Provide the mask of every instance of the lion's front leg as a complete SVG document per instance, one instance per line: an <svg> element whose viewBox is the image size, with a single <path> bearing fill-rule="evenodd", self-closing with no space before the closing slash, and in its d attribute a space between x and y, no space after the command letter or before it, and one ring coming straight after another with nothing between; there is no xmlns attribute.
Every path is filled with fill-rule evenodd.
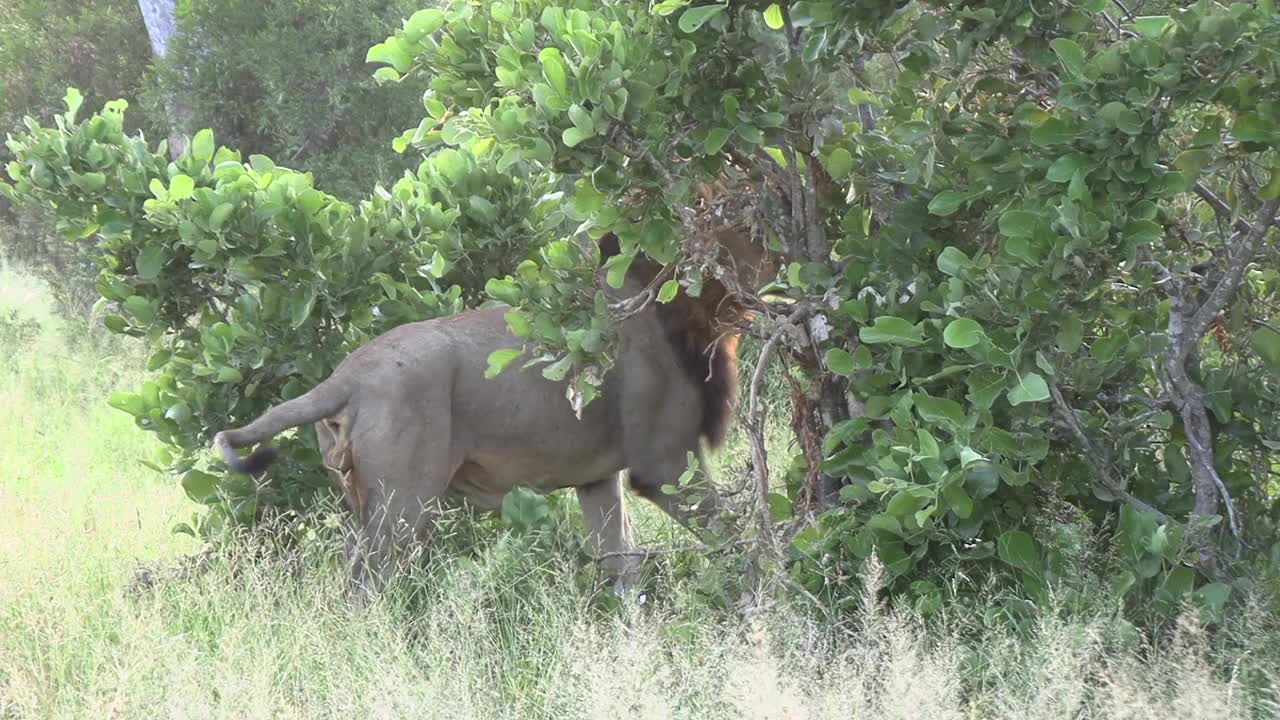
<svg viewBox="0 0 1280 720"><path fill-rule="evenodd" d="M575 489L590 533L594 549L601 566L615 581L615 588L621 595L635 588L639 582L641 554L636 551L633 539L631 525L625 507L620 473Z"/></svg>

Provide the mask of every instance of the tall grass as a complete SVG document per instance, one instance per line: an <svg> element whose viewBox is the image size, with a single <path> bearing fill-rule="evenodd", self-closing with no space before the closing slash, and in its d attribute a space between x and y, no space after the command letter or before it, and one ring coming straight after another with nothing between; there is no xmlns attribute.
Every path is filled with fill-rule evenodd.
<svg viewBox="0 0 1280 720"><path fill-rule="evenodd" d="M155 446L126 416L104 406L105 391L137 383L138 354L126 345L68 345L56 318L41 314L38 288L0 273L0 312L16 300L35 308L43 330L17 352L0 352L0 677L0 718L861 718L1237 718L1278 716L1275 671L1255 649L1279 636L1274 619L1262 610L1239 612L1230 631L1238 642L1214 645L1189 616L1166 643L1120 634L1115 618L1060 617L1049 611L1028 634L980 627L969 617L946 617L929 625L876 599L876 567L864 579L869 593L856 620L833 626L781 594L768 594L760 610L748 618L709 606L694 578L666 571L645 603L609 604L595 590L593 571L556 533L540 537L490 533L477 543L466 541L458 518L440 550L367 608L347 602L342 571L323 532L286 561L256 553L262 538L249 537L209 554L207 562L180 573L178 561L201 548L169 529L191 511L176 484L138 464ZM663 541L667 525L647 522L648 541Z"/></svg>

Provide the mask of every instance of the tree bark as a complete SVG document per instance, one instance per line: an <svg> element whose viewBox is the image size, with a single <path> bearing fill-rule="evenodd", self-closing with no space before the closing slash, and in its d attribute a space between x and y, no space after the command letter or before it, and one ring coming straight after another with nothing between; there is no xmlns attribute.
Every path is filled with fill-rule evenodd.
<svg viewBox="0 0 1280 720"><path fill-rule="evenodd" d="M139 7L145 23L154 55L159 59L165 59L170 42L177 32L176 23L175 0L138 0ZM187 141L184 133L189 113L173 95L171 91L165 90L163 99L169 125L168 146L170 157L176 159L186 148Z"/></svg>
<svg viewBox="0 0 1280 720"><path fill-rule="evenodd" d="M1208 575L1215 578L1224 578L1225 570L1219 549L1213 538L1212 529L1195 521L1216 516L1221 508L1225 508L1228 527L1237 540L1241 542L1242 531L1233 501L1215 467L1213 435L1204 402L1204 391L1187 371L1187 364L1210 324L1235 296L1247 267L1256 255L1261 242L1274 222L1280 199L1273 199L1265 204L1254 223L1238 227L1226 245L1225 271L1198 307L1194 307L1194 294L1184 281L1169 277L1165 283L1170 299L1170 315L1168 329L1169 348L1164 359L1165 380L1170 398L1182 421L1187 443L1195 500L1189 539L1196 549L1201 566Z"/></svg>

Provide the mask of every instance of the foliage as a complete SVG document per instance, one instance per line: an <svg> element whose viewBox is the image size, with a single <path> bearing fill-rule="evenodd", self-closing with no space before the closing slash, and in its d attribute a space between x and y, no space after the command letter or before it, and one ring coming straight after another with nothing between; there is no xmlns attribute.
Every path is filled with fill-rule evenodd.
<svg viewBox="0 0 1280 720"><path fill-rule="evenodd" d="M274 499L319 459L294 451L284 485L257 490L194 468L204 430L240 420L322 378L341 352L380 329L495 298L518 308L507 320L525 345L489 358L494 373L523 356L568 384L571 403L589 403L613 360L608 307L591 279L598 259L590 239L613 230L623 250L605 266L614 287L640 252L677 269L658 301L700 292L701 271L717 264L698 250L693 187L727 186L747 198L747 223L789 262L757 331L787 343L803 471L787 477L793 507L821 512L818 522L790 538L788 560L802 587L838 605L856 596L839 583L874 553L892 584L931 609L956 577L1003 577L1009 614L1061 592L1086 597L1098 580L1160 612L1194 598L1212 619L1232 592L1231 551L1270 545L1278 506L1270 453L1279 441L1275 294L1280 290L1271 227L1280 190L1277 58L1280 19L1270 2L1223 7L1202 1L1164 16L1126 17L1104 3L767 2L618 4L568 0L511 0L418 10L366 55L385 85L427 80L423 120L393 142L425 156L419 172L352 208L312 189L307 178L256 156L247 164L198 133L190 154L171 165L122 133L118 109L52 130L38 126L12 143L14 196L54 203L72 235L95 236L111 257L100 288L123 311L107 322L154 342L156 381L115 401L182 453L173 461L193 495ZM1107 541L1115 561L1079 569L1072 526Z"/></svg>
<svg viewBox="0 0 1280 720"><path fill-rule="evenodd" d="M10 165L18 194L51 202L69 239L93 238L104 257L97 288L112 311L103 320L111 331L148 339L151 377L138 392L114 393L109 403L133 416L166 445L155 462L180 475L188 495L214 510L195 529L213 531L230 519L248 523L272 508L304 508L324 482L312 432L284 443L286 460L272 472L272 485L261 488L245 477L218 476L200 468L210 430L248 421L279 400L297 396L328 375L344 355L369 337L402 323L454 312L481 295L485 276L510 270L519 259L507 241L516 236L535 243L559 218L554 206L534 206L540 176L496 173L493 164L463 151L444 151L424 162L418 172L353 207L313 188L311 176L283 168L256 154L243 163L237 152L215 145L210 131L197 132L187 152L173 163L123 131L124 101L110 102L101 113L77 124L79 94L68 92L68 110L51 129L31 121L29 133L9 145L20 160ZM483 187L487 213L458 210L462 198L473 197Z"/></svg>
<svg viewBox="0 0 1280 720"><path fill-rule="evenodd" d="M48 122L56 110L49 100L61 96L68 84L81 88L94 105L115 97L137 97L143 87L152 50L135 0L103 0L89 4L79 0L19 0L2 4L0 22L0 134L21 129L25 114ZM85 311L94 300L83 303L84 296L92 291L94 268L74 247L64 242L53 229L54 222L39 210L13 208L0 199L0 251L8 261L20 263L35 270L57 290L64 311ZM142 129L152 136L159 127L149 115L136 115L129 130ZM0 163L12 160L7 150L0 148Z"/></svg>
<svg viewBox="0 0 1280 720"><path fill-rule="evenodd" d="M393 92L376 86L362 57L365 48L418 4L401 0L380 0L374 3L343 0L318 5L301 0L209 0L178 3L178 28L146 99L148 108L163 116L162 95L167 94L198 126L184 129L187 133L209 126L222 141L246 154L264 154L290 166L306 166L321 189L349 201L363 197L376 182L399 176L413 165L393 152L388 144L394 129L416 119L421 91L408 85Z"/></svg>
<svg viewBox="0 0 1280 720"><path fill-rule="evenodd" d="M98 104L115 97L136 97L143 84L151 53L141 16L135 0L98 0L90 4L79 0L18 0L5 2L0 27L0 99L0 132L20 128L22 117L29 114L46 121L54 114L48 99L59 97L69 84L83 89L91 102ZM153 127L139 116L140 126L150 131Z"/></svg>

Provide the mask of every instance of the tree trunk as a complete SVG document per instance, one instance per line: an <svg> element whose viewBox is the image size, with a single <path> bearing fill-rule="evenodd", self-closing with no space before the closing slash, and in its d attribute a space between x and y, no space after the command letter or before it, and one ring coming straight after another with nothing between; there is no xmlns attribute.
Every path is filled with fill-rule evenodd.
<svg viewBox="0 0 1280 720"><path fill-rule="evenodd" d="M154 55L159 59L165 58L169 43L176 33L175 0L138 0L139 7L145 23ZM186 138L184 132L189 113L173 95L170 91L166 90L163 97L169 126L168 149L171 158L177 158L186 148Z"/></svg>

